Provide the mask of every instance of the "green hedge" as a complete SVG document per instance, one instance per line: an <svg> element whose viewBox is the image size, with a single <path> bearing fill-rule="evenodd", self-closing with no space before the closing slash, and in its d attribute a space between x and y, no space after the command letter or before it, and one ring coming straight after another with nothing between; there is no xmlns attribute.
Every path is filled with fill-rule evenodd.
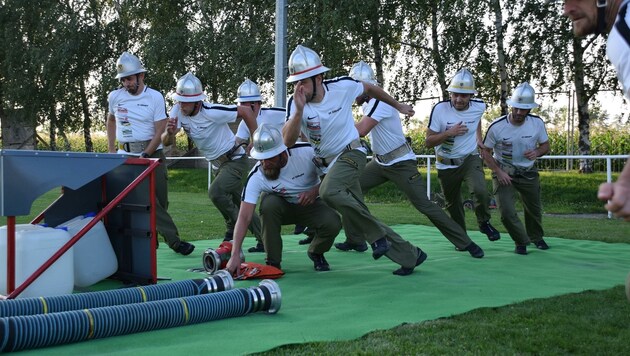
<svg viewBox="0 0 630 356"><path fill-rule="evenodd" d="M625 155L630 153L630 133L623 130L606 129L591 133L591 155ZM425 128L420 129L412 129L408 134L415 152L420 155L433 155L435 150L424 147L425 133ZM548 131L551 147L551 155L564 155L567 151L567 141L566 132ZM95 133L92 137L94 152L107 152L107 141L105 133ZM72 151L85 151L85 146L83 136L76 134L68 135L70 146ZM186 152L188 145L188 141L186 135L181 132L177 135L176 140L178 149ZM573 137L573 147L577 149L578 143L578 136ZM40 137L48 137L45 135L40 133Z"/></svg>

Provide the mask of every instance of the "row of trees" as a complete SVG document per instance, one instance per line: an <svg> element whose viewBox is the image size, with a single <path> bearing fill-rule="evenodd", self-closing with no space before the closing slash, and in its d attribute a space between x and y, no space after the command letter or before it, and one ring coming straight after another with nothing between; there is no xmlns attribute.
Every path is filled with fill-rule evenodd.
<svg viewBox="0 0 630 356"><path fill-rule="evenodd" d="M115 61L124 50L139 55L148 71L147 83L165 94L172 91L179 76L191 70L201 79L211 100L217 102L231 102L240 83L247 77L260 83L272 83L274 75L275 2L270 0L133 0L0 0L0 20L4 27L0 35L0 115L5 143L12 123L35 127L46 126L52 148L69 132L83 131L87 151L92 149L90 131L103 127L107 93L118 85L115 80ZM562 2L534 0L446 0L434 1L384 0L309 0L288 0L287 47L290 52L299 43L317 50L333 76L346 74L352 64L360 59L373 63L379 80L393 95L408 102L415 102L437 87L444 99L450 78L460 67L468 67L476 76L480 96L490 104L499 104L506 111L505 98L518 83L528 80L541 92L576 90L581 154L589 154L589 104L598 90L619 88L612 69L605 60L603 38L573 39L569 21L562 17Z"/></svg>

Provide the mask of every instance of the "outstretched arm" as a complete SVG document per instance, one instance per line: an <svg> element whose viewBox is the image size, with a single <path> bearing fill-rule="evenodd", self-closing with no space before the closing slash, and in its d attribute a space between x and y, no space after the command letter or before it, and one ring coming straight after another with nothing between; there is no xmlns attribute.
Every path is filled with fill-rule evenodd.
<svg viewBox="0 0 630 356"><path fill-rule="evenodd" d="M381 87L364 82L362 82L364 86L364 94L388 104L393 107L400 112L400 113L410 117L414 115L415 113L412 106L407 104L400 103L381 88Z"/></svg>
<svg viewBox="0 0 630 356"><path fill-rule="evenodd" d="M240 269L240 266L243 261L241 259L242 244L248 227L251 221L256 205L251 203L241 202L238 217L235 226L233 237L231 256L226 266L226 270L233 276L237 275Z"/></svg>

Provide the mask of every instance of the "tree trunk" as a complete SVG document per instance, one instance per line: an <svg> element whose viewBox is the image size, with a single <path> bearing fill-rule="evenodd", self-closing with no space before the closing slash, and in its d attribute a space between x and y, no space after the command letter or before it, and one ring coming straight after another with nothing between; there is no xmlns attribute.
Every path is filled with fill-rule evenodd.
<svg viewBox="0 0 630 356"><path fill-rule="evenodd" d="M50 150L55 151L57 151L56 133L57 125L57 117L55 108L53 104L50 108L50 116L49 137L49 146Z"/></svg>
<svg viewBox="0 0 630 356"><path fill-rule="evenodd" d="M85 144L85 148L86 152L93 152L93 142L91 136L91 124L92 124L90 115L89 110L89 106L87 97L86 92L85 83L82 79L80 82L80 93L82 110L84 119L83 120L83 135Z"/></svg>
<svg viewBox="0 0 630 356"><path fill-rule="evenodd" d="M578 155L589 155L591 150L590 131L589 97L585 89L584 80L584 66L583 59L584 49L580 39L573 39L574 61L574 71L575 77L574 82L576 91L576 95L578 116L578 128L579 132L578 151ZM592 173L593 169L590 161L581 158L579 172L582 173Z"/></svg>
<svg viewBox="0 0 630 356"><path fill-rule="evenodd" d="M371 26L371 39L372 45L374 52L374 62L376 69L376 78L383 88L384 87L383 62L381 41L380 34L380 26L379 22L380 4L376 4L378 10L374 12L372 17Z"/></svg>
<svg viewBox="0 0 630 356"><path fill-rule="evenodd" d="M34 150L36 147L35 132L35 123L25 117L25 113L23 109L13 110L2 110L0 115L2 131L2 148L9 149L19 149Z"/></svg>
<svg viewBox="0 0 630 356"><path fill-rule="evenodd" d="M504 38L503 18L502 15L500 0L491 0L491 6L494 12L495 18L496 41L497 49L498 68L500 75L500 83L501 87L500 92L500 100L501 116L506 115L508 111L506 100L507 94L507 74L505 61Z"/></svg>
<svg viewBox="0 0 630 356"><path fill-rule="evenodd" d="M442 93L442 100L449 100L449 94L447 90L448 85L446 80L445 65L442 60L440 53L438 25L438 5L435 4L431 6L431 26L432 48L431 56L436 69L436 75L438 82L440 88Z"/></svg>

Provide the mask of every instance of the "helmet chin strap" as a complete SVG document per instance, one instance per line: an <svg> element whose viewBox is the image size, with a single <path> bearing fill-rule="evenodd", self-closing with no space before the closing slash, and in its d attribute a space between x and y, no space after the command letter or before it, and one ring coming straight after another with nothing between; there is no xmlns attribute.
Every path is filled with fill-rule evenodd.
<svg viewBox="0 0 630 356"><path fill-rule="evenodd" d="M596 0L597 12L598 12L597 25L596 34L602 34L606 32L607 25L606 22L606 12L607 4L608 6L607 0Z"/></svg>
<svg viewBox="0 0 630 356"><path fill-rule="evenodd" d="M202 101L197 101L193 110L190 115L191 116L195 116L200 110L202 103Z"/></svg>
<svg viewBox="0 0 630 356"><path fill-rule="evenodd" d="M136 74L135 92L137 93L137 92L139 88L139 75L141 74L137 73L139 74Z"/></svg>
<svg viewBox="0 0 630 356"><path fill-rule="evenodd" d="M311 100L315 98L317 94L316 82L315 77L317 76L315 76L311 77L311 78L313 85L313 91L312 98Z"/></svg>

